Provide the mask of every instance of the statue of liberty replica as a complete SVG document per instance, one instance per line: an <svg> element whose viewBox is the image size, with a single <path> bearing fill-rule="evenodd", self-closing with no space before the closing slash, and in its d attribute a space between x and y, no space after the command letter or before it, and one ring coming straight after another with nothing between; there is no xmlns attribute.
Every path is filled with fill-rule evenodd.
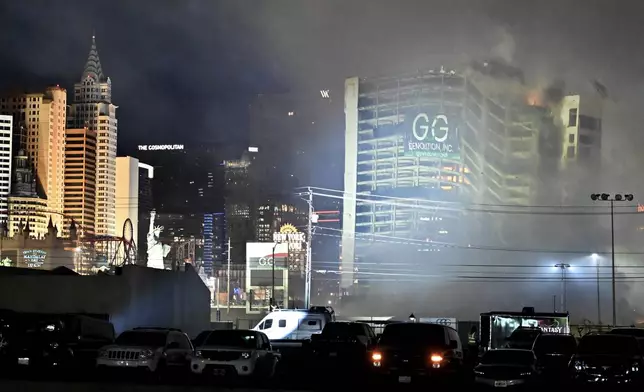
<svg viewBox="0 0 644 392"><path fill-rule="evenodd" d="M165 269L164 259L170 251L171 247L168 245L161 244L160 235L163 230L163 226L154 226L156 214L155 210L151 211L149 230L147 237L147 267L161 269Z"/></svg>

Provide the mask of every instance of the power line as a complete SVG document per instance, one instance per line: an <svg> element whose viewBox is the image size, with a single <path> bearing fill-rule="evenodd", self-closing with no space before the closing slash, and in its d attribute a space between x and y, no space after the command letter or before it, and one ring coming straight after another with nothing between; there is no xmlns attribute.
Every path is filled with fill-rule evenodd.
<svg viewBox="0 0 644 392"><path fill-rule="evenodd" d="M467 207L462 204L455 203L457 206L429 206L409 204L379 200L374 200L348 196L343 196L321 193L312 193L316 196L345 200L344 199L354 200L358 202L380 205L393 206L402 208L419 209L425 210L433 212L440 211L465 212L463 211L478 213L501 214L530 215L540 215L571 216L592 216L611 215L610 211L604 212L580 212L558 211L529 211L501 209L480 209ZM637 215L642 213L637 212L637 208L633 207L636 211L622 212L614 212L615 215Z"/></svg>
<svg viewBox="0 0 644 392"><path fill-rule="evenodd" d="M581 205L527 205L505 204L475 203L467 203L447 201L437 200L431 200L416 198L408 198L383 195L371 194L364 192L357 192L355 193L337 189L317 187L310 187L311 189L335 193L347 194L361 196L365 196L377 198L400 200L422 203L432 203L448 205L458 205L465 206L469 205L474 206L492 207L513 208L540 208L563 209L581 208L585 209L592 208L608 208L604 206L595 204ZM637 209L638 205L618 205L614 208L624 208Z"/></svg>
<svg viewBox="0 0 644 392"><path fill-rule="evenodd" d="M426 246L430 247L450 249L473 250L488 251L507 252L530 253L559 254L578 254L587 255L594 253L601 255L608 255L612 252L595 252L576 250L553 250L539 249L517 248L511 248L488 246L464 245L436 242L429 242L421 240L413 240L414 242L392 241L376 239L371 239L356 237L355 234L363 234L361 233L349 232L354 236L353 238L357 240L392 244L407 245ZM615 252L615 254L628 255L642 255L644 252ZM313 235L343 238L341 235L335 235L323 233L316 233ZM373 234L367 234L364 236L373 236ZM381 235L382 237L387 238L387 236ZM333 228L324 228L328 230Z"/></svg>

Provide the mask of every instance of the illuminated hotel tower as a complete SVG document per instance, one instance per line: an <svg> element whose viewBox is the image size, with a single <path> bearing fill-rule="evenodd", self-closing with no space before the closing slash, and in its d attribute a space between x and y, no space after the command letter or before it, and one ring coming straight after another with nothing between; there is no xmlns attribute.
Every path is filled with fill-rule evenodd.
<svg viewBox="0 0 644 392"><path fill-rule="evenodd" d="M68 113L68 129L87 129L97 133L96 152L96 174L95 231L96 235L116 235L115 218L117 130L116 107L111 100L111 80L104 75L101 65L94 36L88 58L83 71L81 81L74 86L74 99Z"/></svg>

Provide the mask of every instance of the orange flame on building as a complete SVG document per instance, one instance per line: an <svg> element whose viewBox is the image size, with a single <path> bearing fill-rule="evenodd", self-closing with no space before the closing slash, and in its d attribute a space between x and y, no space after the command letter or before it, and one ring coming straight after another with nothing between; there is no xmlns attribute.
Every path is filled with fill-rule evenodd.
<svg viewBox="0 0 644 392"><path fill-rule="evenodd" d="M536 90L534 90L529 92L526 96L526 100L528 105L533 106L543 106L543 98L541 92Z"/></svg>

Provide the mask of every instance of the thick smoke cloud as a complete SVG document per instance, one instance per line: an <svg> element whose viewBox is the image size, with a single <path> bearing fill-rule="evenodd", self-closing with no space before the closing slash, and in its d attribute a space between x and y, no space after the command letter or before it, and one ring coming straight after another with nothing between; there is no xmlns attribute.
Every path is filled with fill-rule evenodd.
<svg viewBox="0 0 644 392"><path fill-rule="evenodd" d="M515 40L513 36L506 27L498 27L495 32L493 36L497 43L493 46L491 50L491 54L495 57L497 57L503 60L509 64L513 64L516 50L516 45Z"/></svg>

